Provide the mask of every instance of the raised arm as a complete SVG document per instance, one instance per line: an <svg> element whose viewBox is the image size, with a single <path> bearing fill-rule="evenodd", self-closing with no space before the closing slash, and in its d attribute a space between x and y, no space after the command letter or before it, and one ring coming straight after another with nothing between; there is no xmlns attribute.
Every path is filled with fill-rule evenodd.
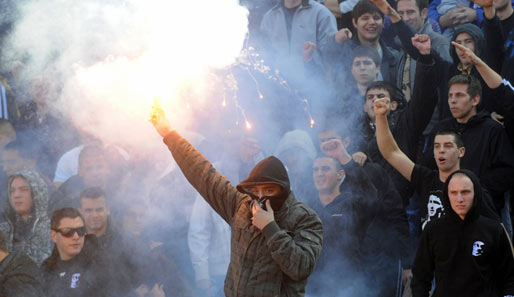
<svg viewBox="0 0 514 297"><path fill-rule="evenodd" d="M164 141L184 175L189 182L221 217L230 224L238 206L242 203L246 196L238 191L229 181L214 168L210 161L199 152L185 139L180 136L176 131L172 129L164 112L160 106L154 104L152 116L150 120L159 134L164 137Z"/></svg>
<svg viewBox="0 0 514 297"><path fill-rule="evenodd" d="M482 60L477 56L475 55L473 51L466 47L455 42L452 42L452 44L457 49L462 52L465 57L474 65L481 76L489 88L494 89L500 86L502 82L502 77L491 68Z"/></svg>
<svg viewBox="0 0 514 297"><path fill-rule="evenodd" d="M378 146L381 153L385 160L401 174L405 178L410 181L413 169L415 164L400 150L390 130L387 119L387 114L390 110L390 100L387 98L383 98L375 100L374 106L376 121L376 137Z"/></svg>

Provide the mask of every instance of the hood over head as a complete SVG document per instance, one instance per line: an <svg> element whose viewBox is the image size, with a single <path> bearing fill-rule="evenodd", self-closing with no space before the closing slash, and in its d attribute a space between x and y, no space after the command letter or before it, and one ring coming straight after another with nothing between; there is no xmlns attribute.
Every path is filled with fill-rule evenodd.
<svg viewBox="0 0 514 297"><path fill-rule="evenodd" d="M468 23L455 27L455 31L451 41L454 41L459 34L464 32L470 34L474 40L475 44L475 53L478 57L483 58L485 46L485 38L483 33L479 27L470 23ZM450 46L450 54L456 66L460 61L458 57L454 46Z"/></svg>
<svg viewBox="0 0 514 297"><path fill-rule="evenodd" d="M47 184L44 181L39 175L38 173L32 171L26 170L21 170L8 177L7 191L8 195L6 212L9 217L15 216L15 212L11 205L10 201L11 185L14 178L19 177L25 179L28 183L31 190L32 197L33 203L32 210L32 214L39 218L47 215L49 196Z"/></svg>
<svg viewBox="0 0 514 297"><path fill-rule="evenodd" d="M258 198L256 196L246 190L247 187L266 184L275 184L280 186L284 191L278 196L270 199L271 204L273 209L276 211L280 208L291 192L290 187L290 183L288 175L284 165L279 159L274 156L270 156L258 162L252 170L247 178L237 185L237 189L241 192L249 195L254 199Z"/></svg>
<svg viewBox="0 0 514 297"><path fill-rule="evenodd" d="M457 174L463 174L470 178L473 184L474 196L473 204L471 208L467 214L466 213L465 221L472 221L477 219L480 214L480 210L483 199L482 195L483 195L482 187L478 178L472 171L464 169L460 169L450 174L446 180L444 184L442 201L446 214L453 219L458 219L456 220L461 221L461 219L451 206L448 193L448 189L449 183L453 177Z"/></svg>
<svg viewBox="0 0 514 297"><path fill-rule="evenodd" d="M284 152L289 149L302 149L307 155L313 161L317 154L316 148L311 138L307 132L303 130L297 129L298 130L293 130L286 133L284 135L281 139L276 149L275 154L276 156L280 156Z"/></svg>

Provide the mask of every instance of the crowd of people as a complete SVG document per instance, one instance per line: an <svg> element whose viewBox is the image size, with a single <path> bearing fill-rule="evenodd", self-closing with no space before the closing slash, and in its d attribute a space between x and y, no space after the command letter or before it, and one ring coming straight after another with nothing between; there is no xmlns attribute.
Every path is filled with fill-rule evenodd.
<svg viewBox="0 0 514 297"><path fill-rule="evenodd" d="M52 108L63 89L59 82L44 76L24 77L22 69L31 59L10 62L0 80L0 211L0 297L101 296L109 297L220 296L370 296L514 296L514 259L511 197L514 192L514 24L514 11L510 0L324 0L240 0L248 9L248 33L242 50L262 59L272 70L273 75L237 65L231 70L240 82L237 95L248 116L263 119L260 127L248 129L233 127L224 135L214 111L191 130L176 132L159 106L154 106L151 121L175 161L110 142L73 124L73 120Z"/></svg>

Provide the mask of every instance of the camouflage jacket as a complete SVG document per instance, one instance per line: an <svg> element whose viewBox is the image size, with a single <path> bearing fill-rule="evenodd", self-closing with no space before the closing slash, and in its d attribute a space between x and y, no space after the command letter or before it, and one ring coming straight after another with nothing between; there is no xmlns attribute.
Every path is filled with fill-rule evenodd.
<svg viewBox="0 0 514 297"><path fill-rule="evenodd" d="M297 201L291 193L279 211L275 213L275 221L269 224L261 231L252 225L250 206L251 198L247 195L240 192L223 176L215 170L211 163L176 132L171 132L164 140L184 174L189 181L211 206L231 227L231 258L225 282L225 293L227 297L238 296L270 297L281 296L304 296L307 279L313 270L321 252L322 246L322 226L321 221L315 212L305 204Z"/></svg>

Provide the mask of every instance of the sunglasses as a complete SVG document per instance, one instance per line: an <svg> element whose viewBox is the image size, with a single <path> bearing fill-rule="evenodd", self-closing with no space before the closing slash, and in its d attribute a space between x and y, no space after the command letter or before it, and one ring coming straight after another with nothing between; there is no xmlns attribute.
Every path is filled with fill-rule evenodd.
<svg viewBox="0 0 514 297"><path fill-rule="evenodd" d="M76 232L80 238L81 237L84 236L87 232L87 231L85 226L82 227L76 228L61 228L54 230L57 232L61 233L61 235L68 238L73 237Z"/></svg>

